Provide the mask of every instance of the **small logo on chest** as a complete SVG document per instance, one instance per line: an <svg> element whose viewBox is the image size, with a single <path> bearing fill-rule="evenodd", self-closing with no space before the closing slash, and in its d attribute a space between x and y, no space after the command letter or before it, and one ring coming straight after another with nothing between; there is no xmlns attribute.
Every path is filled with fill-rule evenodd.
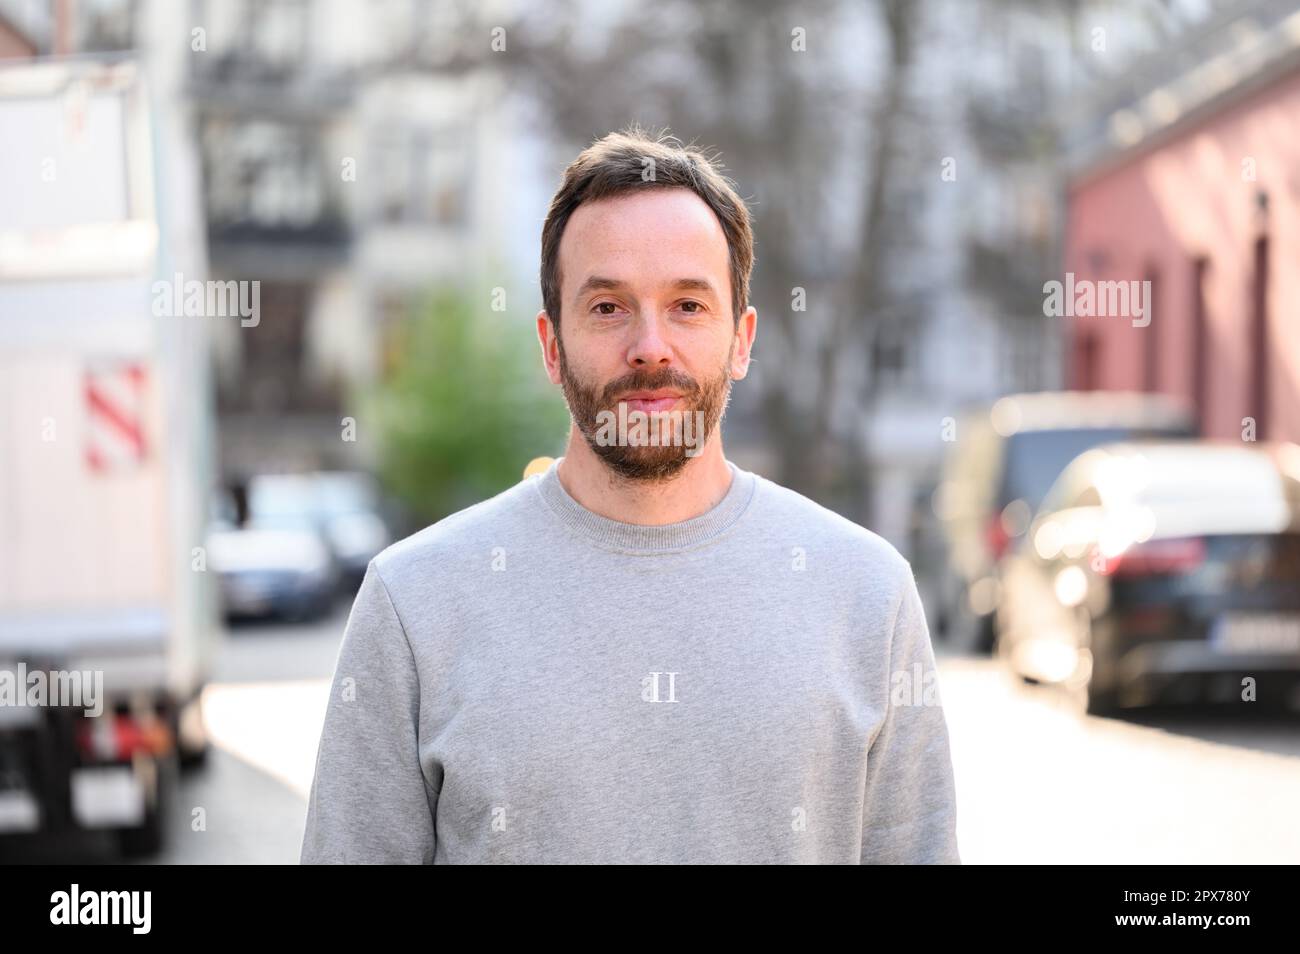
<svg viewBox="0 0 1300 954"><path fill-rule="evenodd" d="M642 678L642 691L641 696L644 701L659 703L663 702L674 703L678 702L675 693L675 677L679 672L652 672ZM661 695L661 676L668 677L663 681L664 695Z"/></svg>

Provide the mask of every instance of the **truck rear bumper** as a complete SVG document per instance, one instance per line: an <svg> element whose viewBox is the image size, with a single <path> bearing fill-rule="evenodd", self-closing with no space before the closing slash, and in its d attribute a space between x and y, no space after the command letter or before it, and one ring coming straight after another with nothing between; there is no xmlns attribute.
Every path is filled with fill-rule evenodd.
<svg viewBox="0 0 1300 954"><path fill-rule="evenodd" d="M24 834L64 830L94 830L138 827L144 823L149 794L145 779L135 766L128 764L73 768L68 776L71 814L57 821L41 808L50 801L29 787L10 789L0 793L0 834Z"/></svg>
<svg viewBox="0 0 1300 954"><path fill-rule="evenodd" d="M56 707L28 708L22 721L14 718L15 708L0 727L0 835L28 833L52 834L109 829L135 829L144 824L160 797L160 761L175 754L175 739L167 725L166 701L155 695L153 705L134 715L109 706L101 717L88 718L80 708Z"/></svg>

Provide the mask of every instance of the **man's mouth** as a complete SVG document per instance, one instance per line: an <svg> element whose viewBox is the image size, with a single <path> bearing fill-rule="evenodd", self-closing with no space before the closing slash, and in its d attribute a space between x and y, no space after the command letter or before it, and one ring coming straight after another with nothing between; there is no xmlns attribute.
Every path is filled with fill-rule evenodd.
<svg viewBox="0 0 1300 954"><path fill-rule="evenodd" d="M635 410L647 413L661 412L669 410L677 403L681 396L678 392L667 390L635 392L619 398L620 403L626 403L629 411Z"/></svg>

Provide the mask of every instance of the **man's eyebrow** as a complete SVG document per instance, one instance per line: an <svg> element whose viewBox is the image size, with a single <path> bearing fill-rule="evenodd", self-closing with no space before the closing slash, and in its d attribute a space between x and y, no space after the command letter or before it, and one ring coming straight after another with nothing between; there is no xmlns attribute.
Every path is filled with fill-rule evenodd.
<svg viewBox="0 0 1300 954"><path fill-rule="evenodd" d="M624 283L618 280L601 276L590 276L581 284L574 297L578 300L591 291L604 290L614 290L623 287Z"/></svg>
<svg viewBox="0 0 1300 954"><path fill-rule="evenodd" d="M625 286L625 282L615 279L597 275L588 277L578 289L575 298L580 299L587 294L594 291L609 290L616 290ZM681 290L692 290L708 292L717 295L716 290L712 282L705 278L692 278L679 278L672 283L672 287Z"/></svg>
<svg viewBox="0 0 1300 954"><path fill-rule="evenodd" d="M682 278L673 283L673 287L683 290L695 290L708 292L716 295L716 292L713 283L706 279L702 278Z"/></svg>

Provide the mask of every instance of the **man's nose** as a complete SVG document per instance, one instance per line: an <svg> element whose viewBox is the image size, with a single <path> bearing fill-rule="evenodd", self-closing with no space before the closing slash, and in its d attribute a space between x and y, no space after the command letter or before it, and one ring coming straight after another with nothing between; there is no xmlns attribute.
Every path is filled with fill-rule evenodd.
<svg viewBox="0 0 1300 954"><path fill-rule="evenodd" d="M652 311L642 314L636 324L635 339L630 347L628 357L629 363L639 366L656 365L671 362L672 352L669 345L665 317Z"/></svg>

